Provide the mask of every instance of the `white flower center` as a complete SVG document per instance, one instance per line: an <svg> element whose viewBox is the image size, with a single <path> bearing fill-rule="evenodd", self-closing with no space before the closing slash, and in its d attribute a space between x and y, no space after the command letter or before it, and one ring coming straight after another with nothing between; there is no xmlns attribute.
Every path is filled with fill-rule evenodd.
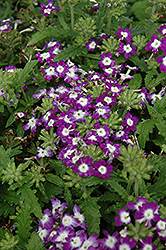
<svg viewBox="0 0 166 250"><path fill-rule="evenodd" d="M121 245L119 246L119 250L130 250L131 248L126 244Z"/></svg>
<svg viewBox="0 0 166 250"><path fill-rule="evenodd" d="M104 98L104 101L108 103L106 104L110 104L112 102L112 98L107 96L107 97Z"/></svg>
<svg viewBox="0 0 166 250"><path fill-rule="evenodd" d="M116 137L120 137L124 135L125 132L123 131L119 131L117 132L116 133Z"/></svg>
<svg viewBox="0 0 166 250"><path fill-rule="evenodd" d="M45 53L44 53L41 55L43 59L45 59L49 58L50 54L49 52Z"/></svg>
<svg viewBox="0 0 166 250"><path fill-rule="evenodd" d="M107 172L107 168L104 166L100 166L98 169L98 170L101 174L105 174Z"/></svg>
<svg viewBox="0 0 166 250"><path fill-rule="evenodd" d="M121 213L120 217L122 222L124 222L126 224L130 222L130 217L128 213L124 211L124 212Z"/></svg>
<svg viewBox="0 0 166 250"><path fill-rule="evenodd" d="M117 149L115 147L110 144L107 144L107 148L109 149L110 153L112 153Z"/></svg>
<svg viewBox="0 0 166 250"><path fill-rule="evenodd" d="M162 33L165 34L166 34L166 29L163 29Z"/></svg>
<svg viewBox="0 0 166 250"><path fill-rule="evenodd" d="M70 129L65 128L62 130L62 134L65 136L68 136L70 132Z"/></svg>
<svg viewBox="0 0 166 250"><path fill-rule="evenodd" d="M74 150L66 150L68 151L64 154L64 158L66 158L74 152Z"/></svg>
<svg viewBox="0 0 166 250"><path fill-rule="evenodd" d="M35 118L31 118L28 123L28 124L31 128L35 126L36 124L36 119Z"/></svg>
<svg viewBox="0 0 166 250"><path fill-rule="evenodd" d="M102 128L98 129L97 128L97 133L99 136L103 136L103 138L106 134L106 131Z"/></svg>
<svg viewBox="0 0 166 250"><path fill-rule="evenodd" d="M90 48L94 49L96 45L96 43L94 41L89 44L89 48Z"/></svg>
<svg viewBox="0 0 166 250"><path fill-rule="evenodd" d="M64 87L62 86L58 88L57 87L56 92L62 93L61 94L66 92L68 90Z"/></svg>
<svg viewBox="0 0 166 250"><path fill-rule="evenodd" d="M76 99L78 95L77 93L72 93L69 95L69 99L70 98Z"/></svg>
<svg viewBox="0 0 166 250"><path fill-rule="evenodd" d="M54 120L52 119L51 118L48 124L48 126L52 127L54 123Z"/></svg>
<svg viewBox="0 0 166 250"><path fill-rule="evenodd" d="M47 75L51 75L55 74L55 71L53 67L52 66L47 69L46 70Z"/></svg>
<svg viewBox="0 0 166 250"><path fill-rule="evenodd" d="M148 244L146 244L143 248L143 250L152 250L152 246Z"/></svg>
<svg viewBox="0 0 166 250"><path fill-rule="evenodd" d="M89 168L87 164L83 163L79 166L79 168L80 172L85 173L87 172Z"/></svg>
<svg viewBox="0 0 166 250"><path fill-rule="evenodd" d="M165 222L161 220L159 221L158 221L156 226L161 230L165 230L166 226L166 222Z"/></svg>
<svg viewBox="0 0 166 250"><path fill-rule="evenodd" d="M102 62L103 62L104 65L110 65L112 61L109 57L105 57Z"/></svg>
<svg viewBox="0 0 166 250"><path fill-rule="evenodd" d="M88 102L89 101L85 98L81 97L78 101L78 103L82 105L82 106L86 106Z"/></svg>
<svg viewBox="0 0 166 250"><path fill-rule="evenodd" d="M115 244L117 241L115 237L109 236L105 243L107 247L112 248L116 245Z"/></svg>
<svg viewBox="0 0 166 250"><path fill-rule="evenodd" d="M99 113L99 115L102 115L106 113L106 110L104 109L99 109L101 108L97 109L97 113Z"/></svg>
<svg viewBox="0 0 166 250"><path fill-rule="evenodd" d="M130 118L128 119L127 120L127 124L130 126L134 125L133 124L133 122Z"/></svg>
<svg viewBox="0 0 166 250"><path fill-rule="evenodd" d="M65 215L62 219L62 224L65 226L70 226L71 225L73 221L72 217L68 216L69 215Z"/></svg>
<svg viewBox="0 0 166 250"><path fill-rule="evenodd" d="M59 236L56 238L56 241L61 242L66 242L65 238L66 239L67 236L68 238L68 233L66 231L62 231L64 232L61 232Z"/></svg>
<svg viewBox="0 0 166 250"><path fill-rule="evenodd" d="M166 66L166 56L165 58L164 56L163 61L164 66Z"/></svg>
<svg viewBox="0 0 166 250"><path fill-rule="evenodd" d="M158 48L160 46L161 42L159 40L155 39L151 45L153 48Z"/></svg>
<svg viewBox="0 0 166 250"><path fill-rule="evenodd" d="M128 35L128 33L127 32L123 32L122 30L121 34L125 39Z"/></svg>
<svg viewBox="0 0 166 250"><path fill-rule="evenodd" d="M153 211L152 209L148 209L146 210L145 210L144 214L145 218L149 220L153 219L154 216Z"/></svg>
<svg viewBox="0 0 166 250"><path fill-rule="evenodd" d="M131 46L128 44L129 45L124 45L124 51L128 53L130 53L132 50Z"/></svg>
<svg viewBox="0 0 166 250"><path fill-rule="evenodd" d="M77 119L82 119L84 116L85 114L86 113L80 110L73 113L75 114L73 116Z"/></svg>
<svg viewBox="0 0 166 250"><path fill-rule="evenodd" d="M64 71L64 67L60 66L59 66L55 69L60 73Z"/></svg>
<svg viewBox="0 0 166 250"><path fill-rule="evenodd" d="M72 248L76 248L80 246L82 242L80 238L81 237L75 236L77 237L72 238L71 242Z"/></svg>
<svg viewBox="0 0 166 250"><path fill-rule="evenodd" d="M52 231L50 234L51 238L52 237L58 233L56 231Z"/></svg>
<svg viewBox="0 0 166 250"><path fill-rule="evenodd" d="M90 136L88 139L91 140L97 141L97 137L96 139L95 135Z"/></svg>
<svg viewBox="0 0 166 250"><path fill-rule="evenodd" d="M117 93L119 92L119 89L116 87L111 87L111 91Z"/></svg>

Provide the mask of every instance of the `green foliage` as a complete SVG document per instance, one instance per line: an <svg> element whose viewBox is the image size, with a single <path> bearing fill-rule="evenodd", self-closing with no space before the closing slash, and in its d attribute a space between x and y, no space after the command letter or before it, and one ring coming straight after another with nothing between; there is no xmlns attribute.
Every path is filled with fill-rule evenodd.
<svg viewBox="0 0 166 250"><path fill-rule="evenodd" d="M31 224L32 222L31 215L30 217L31 210L28 204L26 203L22 205L21 210L18 215L16 219L16 221L15 225L17 229L16 233L18 237L19 241L19 242L23 247L26 241L27 243L28 238L29 238L31 233L30 232L32 228Z"/></svg>
<svg viewBox="0 0 166 250"><path fill-rule="evenodd" d="M37 233L34 231L31 235L31 236L28 242L28 245L26 245L26 249L29 250L33 250L31 249L35 250L44 249L43 247L43 243Z"/></svg>
<svg viewBox="0 0 166 250"><path fill-rule="evenodd" d="M7 250L7 249L11 250L15 249L15 247L19 241L15 235L14 237L11 233L7 232L5 234L5 238L3 239L1 239L0 244L0 248L3 250Z"/></svg>
<svg viewBox="0 0 166 250"><path fill-rule="evenodd" d="M149 133L152 133L154 128L154 121L150 120L152 119L147 119L140 123L139 124L137 128L137 133L139 134L138 139L139 144L140 148L145 148L145 144L148 140L149 142Z"/></svg>
<svg viewBox="0 0 166 250"><path fill-rule="evenodd" d="M100 208L100 207L97 202L98 199L94 197L88 197L82 204L82 208L86 217L88 225L88 235L97 234L99 234L100 230L100 219L101 215L99 210Z"/></svg>
<svg viewBox="0 0 166 250"><path fill-rule="evenodd" d="M30 207L30 210L32 214L33 212L35 216L39 218L42 218L42 212L41 207L38 201L38 197L35 195L36 191L37 190L33 190L28 186L30 185L25 185L20 188L20 189L22 200L23 202L24 200L25 205Z"/></svg>
<svg viewBox="0 0 166 250"><path fill-rule="evenodd" d="M119 101L121 102L121 106L122 105L127 109L125 110L130 110L131 108L136 109L141 109L142 105L141 104L142 100L140 96L139 98L139 94L135 92L131 89L130 91L130 89L127 91L125 91L121 93L119 97Z"/></svg>

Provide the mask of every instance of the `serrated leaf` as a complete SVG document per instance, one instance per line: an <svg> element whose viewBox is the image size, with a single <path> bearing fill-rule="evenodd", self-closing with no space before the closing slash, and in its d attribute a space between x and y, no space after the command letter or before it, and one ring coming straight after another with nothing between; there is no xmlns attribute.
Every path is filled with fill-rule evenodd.
<svg viewBox="0 0 166 250"><path fill-rule="evenodd" d="M10 155L11 149L10 148L7 150L6 151L2 145L0 147L0 168L2 172L2 169L6 166L7 166L10 161ZM1 175L1 171L0 173Z"/></svg>
<svg viewBox="0 0 166 250"><path fill-rule="evenodd" d="M153 132L154 124L154 120L148 119L140 123L139 124L137 127L137 133L139 133L138 140L140 148L144 148L145 146L146 141L150 140L149 139L149 133L152 133Z"/></svg>
<svg viewBox="0 0 166 250"><path fill-rule="evenodd" d="M59 62L61 60L65 61L71 58L73 59L77 56L78 56L82 53L83 49L82 47L78 47L70 45L66 48L65 48L59 53L55 56L54 60Z"/></svg>
<svg viewBox="0 0 166 250"><path fill-rule="evenodd" d="M28 242L28 245L26 245L26 249L29 250L39 250L44 249L43 247L43 243L39 236L36 232L33 232Z"/></svg>
<svg viewBox="0 0 166 250"><path fill-rule="evenodd" d="M19 241L24 244L26 242L30 235L30 230L33 228L29 225L31 225L32 221L30 214L31 213L31 209L27 204L26 202L21 208L21 210L18 216L17 217L15 225L17 229L17 231L16 232L19 237Z"/></svg>
<svg viewBox="0 0 166 250"><path fill-rule="evenodd" d="M64 193L64 197L66 202L69 204L70 208L73 208L73 202L72 195L69 189L67 188L65 188Z"/></svg>
<svg viewBox="0 0 166 250"><path fill-rule="evenodd" d="M97 16L96 26L99 34L100 33L101 33L104 22L103 22L106 15L107 0L103 0L100 5L100 8L98 9Z"/></svg>
<svg viewBox="0 0 166 250"><path fill-rule="evenodd" d="M31 213L34 213L35 216L39 218L42 218L42 210L40 204L38 202L38 197L34 194L35 192L35 190L33 190L27 185L25 185L20 188L20 189L22 197L22 200L29 205L31 209Z"/></svg>
<svg viewBox="0 0 166 250"><path fill-rule="evenodd" d="M4 113L4 106L1 102L0 105L0 113Z"/></svg>
<svg viewBox="0 0 166 250"><path fill-rule="evenodd" d="M47 181L48 181L60 187L64 187L64 182L61 178L56 175L50 173L46 175L46 177Z"/></svg>
<svg viewBox="0 0 166 250"><path fill-rule="evenodd" d="M42 32L37 32L34 34L32 36L28 44L29 45L31 45L35 44L40 41L48 37L58 37L62 35L64 31L61 26L60 24L58 28L58 26L52 26L46 27L44 31Z"/></svg>
<svg viewBox="0 0 166 250"><path fill-rule="evenodd" d="M14 115L15 114L11 114L6 123L5 128L9 127L15 120Z"/></svg>
<svg viewBox="0 0 166 250"><path fill-rule="evenodd" d="M87 177L82 179L80 182L81 185L90 186L99 185L100 183L100 185L105 181L103 179L93 176L89 177Z"/></svg>
<svg viewBox="0 0 166 250"><path fill-rule="evenodd" d="M139 59L139 57L135 55L132 55L132 57L130 59L135 65L139 67L141 71L146 72L147 72L148 69L147 65L143 59Z"/></svg>
<svg viewBox="0 0 166 250"><path fill-rule="evenodd" d="M123 199L127 199L128 195L128 193L121 184L118 183L113 181L114 180L108 179L107 182L115 192L117 192Z"/></svg>
<svg viewBox="0 0 166 250"><path fill-rule="evenodd" d="M49 162L54 169L56 170L56 174L59 175L61 176L59 177L63 177L63 175L64 175L66 171L66 167L61 160L55 160L49 159Z"/></svg>
<svg viewBox="0 0 166 250"><path fill-rule="evenodd" d="M148 72L145 78L145 87L148 88L149 88L149 83L152 79L155 74L156 76L156 71L154 70L152 70Z"/></svg>
<svg viewBox="0 0 166 250"><path fill-rule="evenodd" d="M98 234L99 236L100 230L100 220L101 214L99 208L100 210L100 206L97 203L97 198L88 197L84 202L83 201L82 207L85 216L87 220L88 226L88 234L89 236L93 234Z"/></svg>
<svg viewBox="0 0 166 250"><path fill-rule="evenodd" d="M162 73L164 72L160 73L156 79L156 82L159 83L164 80L166 79L166 73Z"/></svg>
<svg viewBox="0 0 166 250"><path fill-rule="evenodd" d="M142 79L141 74L135 74L133 79L131 81L130 79L129 85L130 89L134 90L135 89L139 89L141 85L142 81Z"/></svg>

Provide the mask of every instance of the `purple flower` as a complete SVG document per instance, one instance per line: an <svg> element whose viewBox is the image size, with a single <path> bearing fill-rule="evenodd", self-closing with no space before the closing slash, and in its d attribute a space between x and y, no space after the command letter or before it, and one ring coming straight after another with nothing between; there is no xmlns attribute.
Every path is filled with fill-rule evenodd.
<svg viewBox="0 0 166 250"><path fill-rule="evenodd" d="M105 139L108 139L110 136L110 132L109 134L110 130L109 126L108 124L103 126L102 128L101 125L98 121L98 123L94 124L94 127L97 133L97 139L98 137L100 142L103 141L103 137Z"/></svg>
<svg viewBox="0 0 166 250"><path fill-rule="evenodd" d="M116 131L115 134L116 135L112 135L115 140L123 140L121 141L125 140L128 140L129 138L129 132L122 130L118 130L120 131Z"/></svg>
<svg viewBox="0 0 166 250"><path fill-rule="evenodd" d="M79 69L75 66L71 66L73 67L69 68L69 71L65 74L64 81L68 83L71 83L73 81L78 81L80 78L81 77L77 74L75 73L79 71Z"/></svg>
<svg viewBox="0 0 166 250"><path fill-rule="evenodd" d="M86 219L84 215L85 214L82 214L80 213L81 209L75 204L73 208L74 216L74 218L76 218L78 222L79 226L85 230L87 229L87 226Z"/></svg>
<svg viewBox="0 0 166 250"><path fill-rule="evenodd" d="M134 217L137 222L140 223L145 222L145 227L146 227L150 228L152 225L152 221L158 222L160 219L160 215L158 213L159 207L156 202L151 202L149 203L143 203L142 206L139 207L139 211L138 209L135 213L135 217Z"/></svg>
<svg viewBox="0 0 166 250"><path fill-rule="evenodd" d="M158 247L156 245L152 245L152 238L147 236L146 235L146 240L142 240L142 239L139 240L140 244L143 248L139 249L140 250L148 249L153 250L154 250Z"/></svg>
<svg viewBox="0 0 166 250"><path fill-rule="evenodd" d="M61 205L61 201L56 198L55 199L51 199L52 209L52 215L54 219L55 220L59 220L59 219L62 215L65 209L68 208L69 204L67 203L62 203Z"/></svg>
<svg viewBox="0 0 166 250"><path fill-rule="evenodd" d="M126 46L125 44L121 42L119 45L119 46L118 50L120 54L123 54L124 52L124 56L126 59L131 58L131 54L135 54L136 52L136 47L130 45L132 44L129 42L127 42Z"/></svg>
<svg viewBox="0 0 166 250"><path fill-rule="evenodd" d="M47 90L45 89L39 89L38 92L40 93L36 93L32 95L32 97L39 100L45 95Z"/></svg>
<svg viewBox="0 0 166 250"><path fill-rule="evenodd" d="M158 32L164 36L166 36L166 24L162 24L162 26L158 29L157 30Z"/></svg>
<svg viewBox="0 0 166 250"><path fill-rule="evenodd" d="M81 95L79 99L75 102L75 105L74 105L76 109L80 109L89 110L92 106L93 105L89 104L93 102L93 97L92 99L91 94L89 94L86 96Z"/></svg>
<svg viewBox="0 0 166 250"><path fill-rule="evenodd" d="M67 213L63 215L61 223L61 226L71 228L79 226L78 220L75 218L73 217L75 216L68 214L70 213Z"/></svg>
<svg viewBox="0 0 166 250"><path fill-rule="evenodd" d="M113 166L111 165L108 166L106 162L105 161L100 159L99 161L94 161L93 167L94 167L96 171L95 170L94 175L100 178L102 177L104 179L108 178L109 180L110 176L110 173L113 172Z"/></svg>
<svg viewBox="0 0 166 250"><path fill-rule="evenodd" d="M116 224L114 225L119 226L120 226L124 223L128 225L129 224L131 223L131 219L129 215L131 214L127 211L125 210L127 209L120 209L122 210L118 210L119 218L117 215L115 218Z"/></svg>
<svg viewBox="0 0 166 250"><path fill-rule="evenodd" d="M69 66L65 64L65 62L61 60L59 63L57 62L54 63L55 69L58 74L59 77L65 77L65 75L69 70Z"/></svg>
<svg viewBox="0 0 166 250"><path fill-rule="evenodd" d="M17 68L13 65L9 65L11 66L6 66L5 68L5 72L6 71L14 73L14 69L15 69Z"/></svg>
<svg viewBox="0 0 166 250"><path fill-rule="evenodd" d="M53 76L57 78L58 76L57 71L56 73L55 68L53 64L51 64L47 67L49 68L44 68L40 71L43 73L45 73L44 78L45 80L50 81L51 80Z"/></svg>
<svg viewBox="0 0 166 250"><path fill-rule="evenodd" d="M51 210L48 209L44 210L44 211L42 219L40 219L38 220L39 224L39 226L43 229L51 229L54 223L54 221L52 217L52 213Z"/></svg>
<svg viewBox="0 0 166 250"><path fill-rule="evenodd" d="M12 25L11 27L10 22L12 22L12 19L8 19L0 21L0 34L2 32L6 33L7 32L11 29L12 29Z"/></svg>
<svg viewBox="0 0 166 250"><path fill-rule="evenodd" d="M38 154L36 155L36 159L39 159L45 157L52 157L54 153L53 152L48 145L47 148L43 149L44 148L37 147L37 150Z"/></svg>
<svg viewBox="0 0 166 250"><path fill-rule="evenodd" d="M32 134L33 133L36 132L37 124L38 124L37 121L39 120L35 119L35 118L33 114L32 113L32 117L33 118L29 119L28 123L23 126L23 128L25 131L29 129L31 129Z"/></svg>
<svg viewBox="0 0 166 250"><path fill-rule="evenodd" d="M65 240L68 241L64 243L63 249L66 250L80 249L81 246L86 238L86 234L85 234L84 230L80 230L76 232L75 233L74 231L72 235L68 235L70 236Z"/></svg>
<svg viewBox="0 0 166 250"><path fill-rule="evenodd" d="M96 121L97 120L101 117L104 119L108 119L108 118L110 115L111 108L110 110L109 106L105 106L103 107L96 108L96 109L93 113L93 117Z"/></svg>
<svg viewBox="0 0 166 250"><path fill-rule="evenodd" d="M88 75L87 78L92 81L96 81L95 82L99 80L102 80L104 76L104 75L97 72L93 72L95 73L92 73L92 75Z"/></svg>
<svg viewBox="0 0 166 250"><path fill-rule="evenodd" d="M98 145L98 143L97 132L93 130L91 131L86 135L82 138L86 141L87 146L88 145L93 144L94 145Z"/></svg>
<svg viewBox="0 0 166 250"><path fill-rule="evenodd" d="M98 235L91 235L87 240L87 235L85 235L84 241L82 245L79 249L79 250L83 250L88 249L86 250L90 249L88 250L93 250L97 248L99 244L98 240L97 242Z"/></svg>
<svg viewBox="0 0 166 250"><path fill-rule="evenodd" d="M112 56L112 55L109 51L107 54L103 53L100 55L101 59L103 59L103 60L98 62L99 66L103 68L104 67L114 67L116 62L115 60L111 60Z"/></svg>
<svg viewBox="0 0 166 250"><path fill-rule="evenodd" d="M106 153L106 155L111 157L116 158L121 154L119 153L121 149L119 144L114 144L112 141L106 140L105 143L99 145L101 146L98 147L102 148L104 153Z"/></svg>
<svg viewBox="0 0 166 250"><path fill-rule="evenodd" d="M131 210L139 210L139 207L143 205L141 204L147 203L147 198L142 196L138 196L140 197L137 197L136 203L137 201L136 205L133 201L129 201L127 205L126 203L126 207Z"/></svg>
<svg viewBox="0 0 166 250"><path fill-rule="evenodd" d="M92 167L91 168L92 161L92 157L91 159L89 156L85 157L85 160L84 158L80 158L77 164L79 165L75 165L73 168L72 166L73 172L78 172L79 175L84 177L91 176L93 175L93 171L94 171Z"/></svg>
<svg viewBox="0 0 166 250"><path fill-rule="evenodd" d="M46 52L41 54L39 53L35 54L35 55L38 59L39 62L42 63L44 62L44 59L47 63L51 64L49 63L53 62L53 60L51 54L48 52Z"/></svg>
<svg viewBox="0 0 166 250"><path fill-rule="evenodd" d="M133 132L137 130L136 126L133 124L137 124L139 120L137 117L133 117L130 113L126 113L125 115L125 119L127 119L122 121L122 126L127 128L125 128L125 131L130 132L131 129Z"/></svg>
<svg viewBox="0 0 166 250"><path fill-rule="evenodd" d="M116 249L118 242L119 232L116 232L111 236L107 231L103 230L104 235L108 238L104 238L102 241L103 245L106 247L108 248L106 249L112 250L116 250L117 248Z"/></svg>
<svg viewBox="0 0 166 250"><path fill-rule="evenodd" d="M158 37L156 34L153 34L151 38L151 41L153 42L148 42L145 48L145 50L152 50L154 55L155 54L157 53L159 48L163 51L165 51L166 49L166 38L162 38L160 41Z"/></svg>
<svg viewBox="0 0 166 250"><path fill-rule="evenodd" d="M160 63L160 67L159 65L160 70L164 72L165 74L166 72L166 52L164 52L165 57L157 57L157 60L156 58L157 63Z"/></svg>
<svg viewBox="0 0 166 250"><path fill-rule="evenodd" d="M157 94L153 93L151 95L152 104L154 105L157 99L160 100L161 100L164 95L165 95L165 91L166 87L162 87L161 91Z"/></svg>
<svg viewBox="0 0 166 250"><path fill-rule="evenodd" d="M53 10L58 11L60 11L60 8L56 6L52 6L55 4L55 1L48 0L48 5L44 3L43 3L39 6L41 6L41 9L40 14L44 14L44 16L47 16L53 12Z"/></svg>
<svg viewBox="0 0 166 250"><path fill-rule="evenodd" d="M125 238L122 237L119 239L120 243L118 247L118 250L125 249L129 250L135 247L136 247L137 243L138 242L135 242L133 238L129 238L127 235Z"/></svg>
<svg viewBox="0 0 166 250"><path fill-rule="evenodd" d="M123 30L125 29L122 28L119 28L117 32L114 33L118 36L120 36L118 37L122 40L126 40L125 39L129 42L130 42L132 37L131 34L133 32L128 29Z"/></svg>
<svg viewBox="0 0 166 250"><path fill-rule="evenodd" d="M97 39L93 40L95 39L91 39L87 41L89 42L87 43L86 44L86 48L88 48L88 51L93 51L96 47L97 49Z"/></svg>
<svg viewBox="0 0 166 250"><path fill-rule="evenodd" d="M142 104L143 107L147 106L146 105L145 99L146 101L150 99L151 99L151 93L150 95L147 91L147 89L142 88L140 91L140 95L139 93L138 98L141 98L142 100L141 104Z"/></svg>

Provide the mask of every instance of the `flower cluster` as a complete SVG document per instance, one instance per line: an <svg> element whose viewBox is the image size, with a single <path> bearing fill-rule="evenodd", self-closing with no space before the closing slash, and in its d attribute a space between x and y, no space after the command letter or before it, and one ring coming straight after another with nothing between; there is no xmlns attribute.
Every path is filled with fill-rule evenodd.
<svg viewBox="0 0 166 250"><path fill-rule="evenodd" d="M46 16L50 15L53 11L58 11L61 9L57 6L54 6L55 2L56 1L48 0L48 4L44 3L41 4L41 9L40 14L44 14L44 16Z"/></svg>
<svg viewBox="0 0 166 250"><path fill-rule="evenodd" d="M65 212L65 209L69 207L67 203L62 203L57 198L51 199L52 209L46 209L43 214L43 218L38 220L39 222L39 227L37 228L37 232L43 242L44 246L48 247L53 250L57 249L72 250L81 250L85 249L90 250L94 249L107 250L118 250L125 249L129 250L141 247L138 249L156 249L158 246L153 243L156 237L159 237L158 244L162 244L163 240L166 240L166 220L161 218L159 213L160 209L156 202L148 202L145 197L139 196L135 203L131 201L125 206L130 210L136 210L132 220L130 216L130 212L125 209L118 210L119 216L115 217L116 226L126 225L123 230L117 231L110 235L107 231L103 230L103 232L106 237L98 240L98 235L92 235L88 237L86 232L87 228L87 224L85 216L81 213L81 209L75 204L73 210L74 215ZM133 220L135 221L135 225L131 224Z"/></svg>

